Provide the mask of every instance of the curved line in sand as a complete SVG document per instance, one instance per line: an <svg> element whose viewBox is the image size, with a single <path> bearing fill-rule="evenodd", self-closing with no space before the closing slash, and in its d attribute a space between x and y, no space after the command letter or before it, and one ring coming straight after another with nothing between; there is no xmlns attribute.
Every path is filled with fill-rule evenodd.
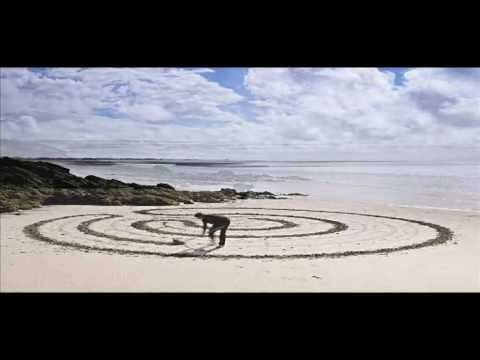
<svg viewBox="0 0 480 360"><path fill-rule="evenodd" d="M290 215L268 214L268 216L283 217L288 217L312 220L328 223L334 226L329 229L316 232L296 234L268 235L229 235L228 238L276 238L299 237L304 237L318 235L322 235L344 231L349 227L345 224L337 221L327 219L310 217L298 216ZM162 234L196 237L200 235L196 233L186 233L167 231L151 227L146 224L153 222L164 221L161 219L154 220L142 220L132 223L131 226L137 229ZM264 216L267 214L241 213L225 213L221 215L247 215L245 216L260 215ZM190 214L170 214L168 215L181 216L186 216ZM249 229L246 231L255 230L253 229Z"/></svg>
<svg viewBox="0 0 480 360"><path fill-rule="evenodd" d="M90 220L84 222L78 225L77 229L85 230L84 226L89 226L92 222L117 217L123 217L120 215L104 214L91 214L73 215L40 221L25 227L24 232L29 236L35 239L49 243L87 251L93 250L98 251L122 254L141 255L150 255L166 257L197 257L205 259L211 258L224 259L302 259L335 258L348 256L352 256L376 254L385 254L400 251L414 249L442 244L453 239L454 233L449 229L440 225L407 218L348 212L316 210L284 209L264 208L216 208L217 209L265 210L282 211L290 211L324 213L342 214L405 221L431 228L437 232L436 236L419 243L395 247L389 247L371 250L363 250L323 253L275 255L271 254L253 255L235 254L227 255L206 253L201 255L181 252L179 253L165 253L150 251L138 250L116 249L75 243L74 244L52 238L41 233L38 229L44 224L63 219L85 216L104 216L103 218ZM164 215L162 214L151 214L150 211L165 210L190 210L205 209L211 210L215 208L175 208L177 209L155 209L135 211L135 213L147 215ZM135 240L129 239L130 242L140 242L145 243L145 241ZM121 241L127 241L123 237ZM267 213L262 216L269 216ZM154 242L158 245L162 243Z"/></svg>
<svg viewBox="0 0 480 360"><path fill-rule="evenodd" d="M245 228L229 227L228 230L229 232L234 231L261 231L276 230L296 227L300 225L293 222L282 220L263 218L248 218L254 220L260 220L264 221L277 223L281 224L280 226L260 227L256 228L250 227L252 228ZM150 220L153 222L179 222L183 223L184 227L189 227L201 229L202 226L190 220L174 219L162 219L155 220ZM173 216L188 216L185 214L179 215L175 214L167 214ZM164 226L174 229L179 229L178 227L168 226L164 224Z"/></svg>

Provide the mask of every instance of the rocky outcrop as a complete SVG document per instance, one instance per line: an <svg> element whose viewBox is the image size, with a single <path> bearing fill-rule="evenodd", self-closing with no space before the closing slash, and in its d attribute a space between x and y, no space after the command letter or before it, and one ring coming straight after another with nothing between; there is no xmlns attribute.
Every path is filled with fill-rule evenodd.
<svg viewBox="0 0 480 360"><path fill-rule="evenodd" d="M226 198L231 199L277 199L277 198L273 193L265 191L263 192L245 191L247 192L238 192L234 189L226 188L222 188L220 191Z"/></svg>
<svg viewBox="0 0 480 360"><path fill-rule="evenodd" d="M238 192L233 189L222 189L218 191L177 191L172 185L160 183L155 186L150 186L133 183L126 183L113 179L106 179L91 175L84 178L70 174L69 169L51 163L40 161L29 161L3 157L0 161L0 212L15 211L21 209L28 209L44 205L154 205L177 205L181 203L190 204L194 202L219 203L227 200L244 199L276 199L275 195L268 192Z"/></svg>
<svg viewBox="0 0 480 360"><path fill-rule="evenodd" d="M176 189L172 186L168 184L164 183L160 183L156 185L157 187L165 189L174 190Z"/></svg>
<svg viewBox="0 0 480 360"><path fill-rule="evenodd" d="M188 196L195 202L217 203L224 202L226 199L220 191L194 191L196 192L184 191L186 192L181 192L183 193L187 196Z"/></svg>

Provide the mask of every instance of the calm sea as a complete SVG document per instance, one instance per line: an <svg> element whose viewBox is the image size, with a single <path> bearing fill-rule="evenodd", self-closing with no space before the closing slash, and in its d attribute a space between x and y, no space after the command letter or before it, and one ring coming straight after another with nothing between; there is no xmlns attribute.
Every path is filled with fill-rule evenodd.
<svg viewBox="0 0 480 360"><path fill-rule="evenodd" d="M459 162L447 161L426 162L416 161L341 162L337 161L328 162L324 161L294 162L287 161L269 162L256 161L230 162L175 160L102 160L95 161L63 160L52 161L70 169L73 174L83 176L90 174L107 178L114 178L122 181L143 184L169 183L179 189L192 190L217 190L223 187L234 188L239 191L253 190L258 191L267 190L276 193L302 192L315 198L346 202L355 201L414 206L442 208L480 210L480 162L463 161Z"/></svg>

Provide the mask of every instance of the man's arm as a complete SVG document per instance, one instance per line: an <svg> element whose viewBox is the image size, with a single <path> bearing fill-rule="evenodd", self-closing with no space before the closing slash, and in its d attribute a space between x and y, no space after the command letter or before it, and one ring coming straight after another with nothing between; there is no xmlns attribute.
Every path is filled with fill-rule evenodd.
<svg viewBox="0 0 480 360"><path fill-rule="evenodd" d="M207 223L205 219L202 219L203 223L203 231L202 235L204 235L206 231L207 227Z"/></svg>

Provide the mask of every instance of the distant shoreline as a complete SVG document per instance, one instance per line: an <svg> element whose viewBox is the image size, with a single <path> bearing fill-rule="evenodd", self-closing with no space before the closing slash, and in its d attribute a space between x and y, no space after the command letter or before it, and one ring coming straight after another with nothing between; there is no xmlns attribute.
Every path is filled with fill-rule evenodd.
<svg viewBox="0 0 480 360"><path fill-rule="evenodd" d="M459 161L472 162L480 162L480 159L461 159L455 160L449 159L427 160L398 159L392 160L308 160L274 160L266 159L254 160L244 159L240 160L220 159L202 159L180 158L138 158L134 157L130 158L120 157L116 158L112 157L29 157L8 156L19 160L42 161L115 161L119 162L124 161L130 162L133 161L138 162L155 163L176 164L174 163L183 164L187 163L194 164L234 164L257 163L402 163L406 162L411 163L453 162Z"/></svg>
<svg viewBox="0 0 480 360"><path fill-rule="evenodd" d="M37 161L57 162L82 166L108 166L120 164L143 164L184 166L195 167L250 167L254 168L269 167L280 165L294 166L297 164L301 165L330 164L407 164L411 165L416 164L440 164L457 163L453 160L240 160L218 159L189 159L145 158L111 158L67 157L10 157L18 160ZM460 162L476 163L480 164L480 160L456 160Z"/></svg>

